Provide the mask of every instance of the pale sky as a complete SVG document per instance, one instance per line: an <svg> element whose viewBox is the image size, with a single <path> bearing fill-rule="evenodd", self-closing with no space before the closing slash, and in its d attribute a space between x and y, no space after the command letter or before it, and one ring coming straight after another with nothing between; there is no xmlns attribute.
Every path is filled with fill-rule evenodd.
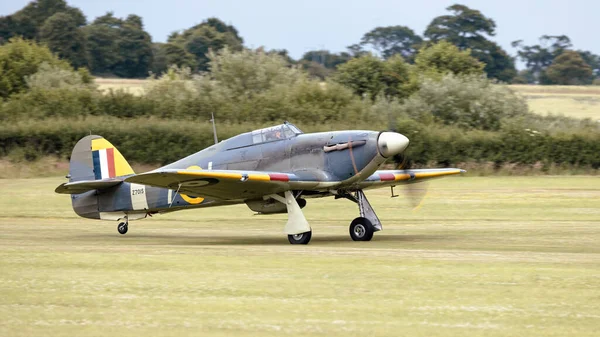
<svg viewBox="0 0 600 337"><path fill-rule="evenodd" d="M142 17L146 28L155 42L164 42L171 31L184 29L213 16L235 26L244 39L246 47L264 46L268 49L287 49L293 58L298 59L306 51L318 49L328 49L334 52L344 51L347 46L358 42L364 33L378 26L403 25L410 27L420 36L434 17L446 14L445 8L457 2L479 10L485 15L495 20L497 25L495 40L513 56L516 51L509 45L512 41L522 39L528 44L534 44L541 35L568 35L572 40L575 49L589 50L600 55L600 0L461 0L411 0L299 0L295 1L279 0L161 0L67 0L70 5L80 8L90 21L111 10L120 18L132 13ZM28 4L27 0L0 1L0 15L10 14Z"/></svg>

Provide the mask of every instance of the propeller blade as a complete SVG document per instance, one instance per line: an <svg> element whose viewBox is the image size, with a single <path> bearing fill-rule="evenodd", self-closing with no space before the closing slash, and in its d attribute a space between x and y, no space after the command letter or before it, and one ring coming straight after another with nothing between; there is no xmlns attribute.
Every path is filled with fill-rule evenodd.
<svg viewBox="0 0 600 337"><path fill-rule="evenodd" d="M422 182L418 183L411 183L404 186L405 195L411 206L414 211L418 210L422 206L423 202L427 196L428 192L428 187L429 187L427 182Z"/></svg>

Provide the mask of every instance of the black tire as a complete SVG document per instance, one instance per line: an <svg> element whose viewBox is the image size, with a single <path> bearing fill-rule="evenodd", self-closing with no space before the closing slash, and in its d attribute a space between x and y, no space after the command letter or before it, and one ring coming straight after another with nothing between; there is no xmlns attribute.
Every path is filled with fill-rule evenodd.
<svg viewBox="0 0 600 337"><path fill-rule="evenodd" d="M363 217L358 217L351 222L349 229L349 233L353 241L369 241L372 239L374 232L374 228L371 222L367 219Z"/></svg>
<svg viewBox="0 0 600 337"><path fill-rule="evenodd" d="M311 239L312 233L312 231L307 231L309 232L306 232L294 235L288 235L288 241L292 244L303 244L305 245L309 243Z"/></svg>
<svg viewBox="0 0 600 337"><path fill-rule="evenodd" d="M122 234L122 235L127 233L128 229L128 224L123 222L121 224L120 222L117 228L119 233Z"/></svg>

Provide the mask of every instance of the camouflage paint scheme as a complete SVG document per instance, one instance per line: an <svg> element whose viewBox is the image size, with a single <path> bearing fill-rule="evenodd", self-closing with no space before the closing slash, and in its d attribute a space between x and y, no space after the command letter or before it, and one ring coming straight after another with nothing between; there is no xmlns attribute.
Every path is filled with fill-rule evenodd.
<svg viewBox="0 0 600 337"><path fill-rule="evenodd" d="M148 215L186 209L245 203L253 210L263 213L286 213L286 206L266 196L290 191L305 198L332 196L364 189L396 185L465 172L458 169L441 169L376 171L388 159L382 155L380 137L382 132L359 130L304 134L292 124L284 124L238 135L153 171L136 175L119 153L110 143L99 136L88 136L81 139L73 150L70 163L69 182L58 187L55 192L71 194L73 209L80 216L93 219L117 220L126 217L130 220L143 218ZM116 171L128 172L118 177L112 170L110 177L105 177L105 172L99 173L98 151L114 152ZM100 142L104 145L94 149L94 144Z"/></svg>

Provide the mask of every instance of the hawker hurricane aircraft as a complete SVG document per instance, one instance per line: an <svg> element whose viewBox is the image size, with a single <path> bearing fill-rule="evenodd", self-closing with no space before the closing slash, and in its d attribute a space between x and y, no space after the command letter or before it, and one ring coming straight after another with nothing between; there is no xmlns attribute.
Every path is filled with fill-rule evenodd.
<svg viewBox="0 0 600 337"><path fill-rule="evenodd" d="M382 230L381 223L362 190L392 186L393 197L393 186L418 182L437 177L459 174L464 170L450 168L440 169L378 170L387 159L403 153L409 143L409 139L400 133L367 131L337 131L305 134L292 124L287 123L241 134L217 143L207 148L173 163L149 172L136 174L122 155L109 141L98 135L85 136L75 145L70 160L69 182L56 187L56 193L71 194L73 210L80 216L86 218L119 221L118 232L125 235L130 220L141 219L154 214L189 209L245 203L252 210L262 214L287 213L289 217L284 229L291 244L307 244L311 238L311 228L302 211L307 199L331 196L348 199L358 204L360 216L351 222L349 230L351 238L356 241L370 241L376 231Z"/></svg>

